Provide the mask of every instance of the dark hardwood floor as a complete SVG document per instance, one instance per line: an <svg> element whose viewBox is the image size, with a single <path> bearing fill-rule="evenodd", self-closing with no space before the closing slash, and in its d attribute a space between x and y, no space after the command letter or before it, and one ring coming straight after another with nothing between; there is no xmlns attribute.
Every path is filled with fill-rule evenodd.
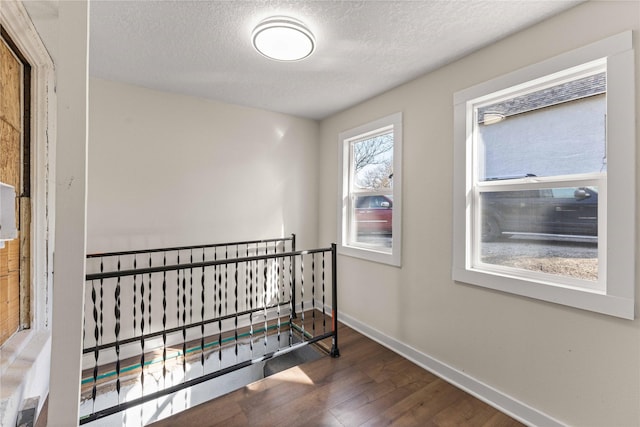
<svg viewBox="0 0 640 427"><path fill-rule="evenodd" d="M326 357L286 370L211 401L152 424L154 427L177 426L374 426L385 425L410 426L522 426L518 422L348 327L340 325L339 333L341 358Z"/></svg>

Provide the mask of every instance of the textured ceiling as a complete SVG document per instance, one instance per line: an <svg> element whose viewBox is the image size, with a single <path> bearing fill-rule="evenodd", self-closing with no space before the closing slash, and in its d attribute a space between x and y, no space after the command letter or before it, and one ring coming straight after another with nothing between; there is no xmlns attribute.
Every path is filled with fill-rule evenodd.
<svg viewBox="0 0 640 427"><path fill-rule="evenodd" d="M580 1L505 1L461 0L435 1L98 1L91 1L90 48L90 75L100 78L316 119L321 119L396 86L575 5ZM250 40L251 31L258 22L273 15L288 15L303 21L314 32L317 42L317 51L305 61L287 63L270 61L253 50Z"/></svg>

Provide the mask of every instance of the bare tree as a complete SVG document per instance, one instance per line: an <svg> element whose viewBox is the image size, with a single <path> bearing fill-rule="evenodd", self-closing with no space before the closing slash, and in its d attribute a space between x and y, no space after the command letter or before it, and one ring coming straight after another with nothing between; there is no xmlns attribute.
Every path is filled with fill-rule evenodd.
<svg viewBox="0 0 640 427"><path fill-rule="evenodd" d="M354 153L354 163L357 185L362 188L373 189L391 188L392 184L393 168L393 135L390 133L377 136L364 140L355 143L353 147Z"/></svg>
<svg viewBox="0 0 640 427"><path fill-rule="evenodd" d="M354 144L354 164L356 173L363 169L365 167L371 165L378 165L383 164L390 157L384 155L393 149L393 136L390 132L389 134L380 135Z"/></svg>
<svg viewBox="0 0 640 427"><path fill-rule="evenodd" d="M393 166L391 160L387 160L381 164L365 169L362 173L358 175L358 184L361 188L374 189L392 188Z"/></svg>

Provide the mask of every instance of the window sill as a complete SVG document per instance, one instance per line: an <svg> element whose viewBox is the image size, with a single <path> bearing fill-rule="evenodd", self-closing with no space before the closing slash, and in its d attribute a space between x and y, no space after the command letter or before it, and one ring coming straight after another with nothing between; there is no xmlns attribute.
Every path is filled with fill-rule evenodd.
<svg viewBox="0 0 640 427"><path fill-rule="evenodd" d="M39 405L43 404L48 387L49 379L49 371L50 335L49 331L24 330L17 333L0 348L0 375L2 379L2 392L0 396L0 425L13 425L23 399L36 396L40 397Z"/></svg>
<svg viewBox="0 0 640 427"><path fill-rule="evenodd" d="M626 298L590 290L537 283L527 280L464 269L453 269L453 276L455 282L474 285L522 296L604 314L630 320L634 320L634 312L635 302L633 298Z"/></svg>
<svg viewBox="0 0 640 427"><path fill-rule="evenodd" d="M338 254L352 257L397 267L401 267L401 260L399 254L399 250L393 249L389 252L380 251L363 247L359 247L339 245L337 249Z"/></svg>

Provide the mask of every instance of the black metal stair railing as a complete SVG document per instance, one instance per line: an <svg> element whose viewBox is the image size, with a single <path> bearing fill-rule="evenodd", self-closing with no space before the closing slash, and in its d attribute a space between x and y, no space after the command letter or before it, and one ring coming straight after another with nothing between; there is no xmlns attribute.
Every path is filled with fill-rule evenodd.
<svg viewBox="0 0 640 427"><path fill-rule="evenodd" d="M86 410L81 412L80 424L84 424L286 353L303 345L331 340L326 349L333 357L339 356L337 330L336 245L329 248L295 251L295 235L288 238L88 255L88 262L94 263L86 277L84 356L82 393ZM325 310L327 277L331 280L331 314ZM115 391L116 400L100 400L102 389ZM296 307L296 295L300 296L300 307ZM305 295L305 286L310 288L310 295ZM327 328L328 316L332 324Z"/></svg>

